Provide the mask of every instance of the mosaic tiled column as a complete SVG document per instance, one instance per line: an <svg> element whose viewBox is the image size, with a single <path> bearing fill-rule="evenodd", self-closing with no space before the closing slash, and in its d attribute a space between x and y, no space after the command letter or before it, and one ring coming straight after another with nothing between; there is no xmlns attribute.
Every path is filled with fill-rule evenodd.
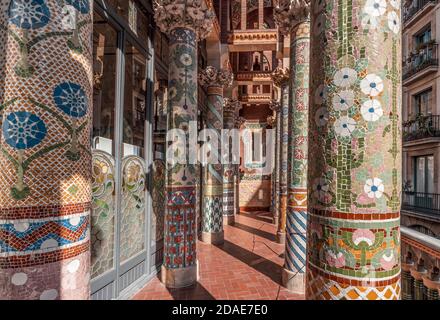
<svg viewBox="0 0 440 320"><path fill-rule="evenodd" d="M169 82L168 129L180 129L188 135L190 122L197 121L197 61L197 41L206 37L212 26L213 14L212 10L206 8L204 1L162 0L156 5L155 18L157 24L163 32L168 34L169 40ZM167 161L167 188L165 221L164 262L162 266L161 275L162 282L168 287L176 288L191 285L197 281L196 242L197 238L196 209L196 178L195 165L188 162L186 164L178 163L173 166ZM185 155L188 161L189 151Z"/></svg>
<svg viewBox="0 0 440 320"><path fill-rule="evenodd" d="M400 227L401 157L401 67L400 1L337 0L324 1L313 1L311 5L310 100L308 184L307 263L306 299L367 299L371 300L400 299Z"/></svg>
<svg viewBox="0 0 440 320"><path fill-rule="evenodd" d="M304 1L285 1L286 7L278 7L275 11L277 22L281 31L290 34L290 69L289 136L287 182L288 188L286 222L286 236L285 261L282 276L282 284L292 292L305 293L306 236L307 214L307 204L308 130L309 80L309 65L310 35L309 4Z"/></svg>
<svg viewBox="0 0 440 320"><path fill-rule="evenodd" d="M279 187L280 185L280 172L279 168L280 164L280 154L281 132L281 114L280 116L281 104L276 101L272 101L270 105L271 110L274 112L275 122L274 127L275 125L275 159L273 179L273 190L272 194L273 202L273 220L274 224L278 226L279 220L280 193Z"/></svg>
<svg viewBox="0 0 440 320"><path fill-rule="evenodd" d="M239 163L234 165L234 174L235 200L235 215L240 214L240 188L241 176L240 169L240 165ZM237 107L236 110L235 125L234 129L240 130L243 125L246 121L244 117L240 117L239 115L239 111L241 108L241 103L238 109Z"/></svg>
<svg viewBox="0 0 440 320"><path fill-rule="evenodd" d="M273 213L276 209L276 199L275 194L276 190L275 179L276 169L274 165L271 174L271 200L270 211ZM267 117L267 123L271 128L271 129L276 131L276 115L272 115ZM270 141L270 147L275 147L276 145L276 134L272 136L272 141ZM275 161L276 155L275 153L271 153L272 159L272 163L276 162ZM274 148L275 152L277 151Z"/></svg>
<svg viewBox="0 0 440 320"><path fill-rule="evenodd" d="M279 154L280 152L279 172L280 176L279 181L279 196L277 240L278 243L285 243L286 214L287 202L287 173L288 151L288 138L289 134L288 130L289 125L288 121L289 105L289 74L288 70L279 67L273 71L272 78L275 84L276 85L281 88L280 126L280 143Z"/></svg>
<svg viewBox="0 0 440 320"><path fill-rule="evenodd" d="M90 299L90 244L89 237L91 190L91 166L90 138L92 106L92 3L88 1L65 1L63 5L55 0L25 1L24 0L1 1L0 32L0 46L2 53L0 59L0 110L2 126L0 145L0 299Z"/></svg>
<svg viewBox="0 0 440 320"><path fill-rule="evenodd" d="M222 155L221 134L223 127L223 106L224 102L223 95L223 87L232 85L232 73L227 70L219 70L209 65L206 69L201 71L200 78L202 85L207 87L207 110L205 117L207 129L215 130L218 138L215 144L211 145L210 152L216 159L216 163L206 163L204 175L202 226L202 234L201 238L203 242L214 244L222 244L224 241L223 222L224 206L224 175L233 177L233 172L224 170L221 155ZM232 200L232 214L233 212L233 188L232 195L226 198L226 208Z"/></svg>
<svg viewBox="0 0 440 320"><path fill-rule="evenodd" d="M235 222L235 191L236 169L236 164L232 164L232 154L229 154L228 162L224 164L223 197L223 220L224 224L229 225L233 225ZM224 108L223 112L224 120L224 129L230 130L235 128L236 114L237 110L241 107L241 103L237 100L228 98L225 98Z"/></svg>

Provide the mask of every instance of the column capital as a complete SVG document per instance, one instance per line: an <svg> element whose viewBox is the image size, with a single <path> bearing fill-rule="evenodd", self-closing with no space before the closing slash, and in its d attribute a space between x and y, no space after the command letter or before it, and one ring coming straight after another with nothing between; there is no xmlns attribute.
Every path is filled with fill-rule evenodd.
<svg viewBox="0 0 440 320"><path fill-rule="evenodd" d="M281 87L284 85L287 85L289 80L289 70L286 68L277 67L273 72L272 71L271 77L274 82L276 86Z"/></svg>
<svg viewBox="0 0 440 320"><path fill-rule="evenodd" d="M271 110L277 113L278 112L281 110L281 105L279 101L273 101L275 100L271 101L269 106Z"/></svg>
<svg viewBox="0 0 440 320"><path fill-rule="evenodd" d="M230 87L233 82L233 74L230 70L226 69L218 69L212 66L208 66L203 70L201 70L198 76L201 85L208 87L210 86L225 87Z"/></svg>
<svg viewBox="0 0 440 320"><path fill-rule="evenodd" d="M241 102L233 98L224 98L224 109L223 109L225 113L228 113L233 115L237 112L242 108Z"/></svg>
<svg viewBox="0 0 440 320"><path fill-rule="evenodd" d="M235 123L235 127L238 129L240 129L242 126L246 121L246 119L242 117L237 117Z"/></svg>
<svg viewBox="0 0 440 320"><path fill-rule="evenodd" d="M310 0L280 0L278 4L274 10L274 19L279 28L280 32L285 35L291 33L297 26L297 25L310 19Z"/></svg>
<svg viewBox="0 0 440 320"><path fill-rule="evenodd" d="M267 122L269 126L274 127L275 124L276 126L276 116L275 116L271 115L273 116L268 116L267 118Z"/></svg>
<svg viewBox="0 0 440 320"><path fill-rule="evenodd" d="M209 6L205 0L159 0L155 2L155 13L154 15L156 23L162 32L169 34L170 31L176 28L187 28L195 31L198 40L202 40L208 36L212 29L215 16L213 9Z"/></svg>

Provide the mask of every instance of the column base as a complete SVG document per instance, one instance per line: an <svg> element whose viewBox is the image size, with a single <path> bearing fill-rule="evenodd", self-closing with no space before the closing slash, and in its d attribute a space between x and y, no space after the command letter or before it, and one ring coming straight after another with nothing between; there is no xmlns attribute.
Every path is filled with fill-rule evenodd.
<svg viewBox="0 0 440 320"><path fill-rule="evenodd" d="M287 233L278 231L277 234L276 238L277 242L277 243L281 244L285 244L286 234Z"/></svg>
<svg viewBox="0 0 440 320"><path fill-rule="evenodd" d="M199 270L198 261L196 261L195 265L185 268L169 269L162 264L161 271L161 280L164 285L168 288L181 288L190 286L194 284L198 281L199 275Z"/></svg>
<svg viewBox="0 0 440 320"><path fill-rule="evenodd" d="M224 243L224 231L220 231L222 232L217 232L213 233L209 232L202 232L201 241L205 243L216 245L219 245Z"/></svg>
<svg viewBox="0 0 440 320"><path fill-rule="evenodd" d="M305 292L305 273L299 273L290 271L284 268L283 267L282 274L282 285L291 292L293 293L304 294Z"/></svg>
<svg viewBox="0 0 440 320"><path fill-rule="evenodd" d="M235 223L235 215L224 215L223 218L223 225L234 225Z"/></svg>

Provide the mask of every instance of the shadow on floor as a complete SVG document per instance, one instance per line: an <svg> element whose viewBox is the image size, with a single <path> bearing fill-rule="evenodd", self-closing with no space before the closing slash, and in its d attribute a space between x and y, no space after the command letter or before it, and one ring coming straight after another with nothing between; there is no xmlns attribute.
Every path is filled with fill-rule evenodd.
<svg viewBox="0 0 440 320"><path fill-rule="evenodd" d="M200 283L197 283L193 285L188 287L175 289L169 288L167 288L168 292L172 295L174 301L175 300L216 300L214 296L211 295L209 291L204 288Z"/></svg>
<svg viewBox="0 0 440 320"><path fill-rule="evenodd" d="M217 245L218 248L237 259L270 278L277 284L281 284L281 267L277 264L263 257L241 247L229 241L225 240L223 245Z"/></svg>
<svg viewBox="0 0 440 320"><path fill-rule="evenodd" d="M252 227L236 222L230 226L245 231L274 242L276 241L276 237L274 234L258 229Z"/></svg>
<svg viewBox="0 0 440 320"><path fill-rule="evenodd" d="M273 224L273 217L272 213L268 212L247 212L241 211L240 214L242 216L265 222L271 224Z"/></svg>

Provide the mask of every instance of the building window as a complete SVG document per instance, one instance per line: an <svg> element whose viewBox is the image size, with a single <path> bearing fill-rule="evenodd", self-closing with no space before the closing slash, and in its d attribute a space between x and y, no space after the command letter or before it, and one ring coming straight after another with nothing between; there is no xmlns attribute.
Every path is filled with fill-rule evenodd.
<svg viewBox="0 0 440 320"><path fill-rule="evenodd" d="M425 28L420 32L414 36L415 47L417 48L427 43L431 40L431 29L430 24L429 26Z"/></svg>
<svg viewBox="0 0 440 320"><path fill-rule="evenodd" d="M414 98L414 113L417 114L430 114L432 109L431 110L432 94L432 88L423 91L413 96Z"/></svg>
<svg viewBox="0 0 440 320"><path fill-rule="evenodd" d="M415 157L415 168L414 172L415 190L418 193L434 193L434 159L433 155L428 155L430 156L425 156Z"/></svg>

